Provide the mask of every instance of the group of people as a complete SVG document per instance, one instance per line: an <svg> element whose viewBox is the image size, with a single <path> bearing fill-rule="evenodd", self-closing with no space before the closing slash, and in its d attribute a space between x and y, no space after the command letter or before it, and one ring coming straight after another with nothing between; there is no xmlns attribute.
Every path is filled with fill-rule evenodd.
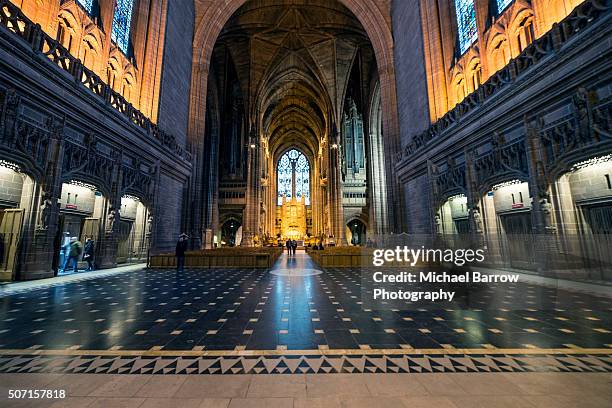
<svg viewBox="0 0 612 408"><path fill-rule="evenodd" d="M64 262L62 270L65 272L72 267L74 273L78 272L78 263L82 254L82 260L86 261L88 265L86 271L93 271L95 266L94 257L95 248L93 239L87 238L84 247L77 237L72 237L68 243L63 247L64 255Z"/></svg>
<svg viewBox="0 0 612 408"><path fill-rule="evenodd" d="M289 255L294 255L296 254L297 246L298 246L297 241L289 239L288 238L285 244L286 247Z"/></svg>

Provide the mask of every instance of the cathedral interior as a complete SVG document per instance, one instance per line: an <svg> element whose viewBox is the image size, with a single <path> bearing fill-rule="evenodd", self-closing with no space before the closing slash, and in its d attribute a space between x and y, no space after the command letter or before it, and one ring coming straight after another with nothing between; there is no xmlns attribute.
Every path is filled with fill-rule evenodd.
<svg viewBox="0 0 612 408"><path fill-rule="evenodd" d="M89 407L257 407L358 407L379 404L391 407L608 407L612 405L612 29L612 0L0 0L0 397L2 406ZM460 294L460 302L421 307L392 303L368 304L369 257L381 249L420 244L454 249L481 248L487 259L477 267L489 276L519 275L517 283L494 283Z"/></svg>

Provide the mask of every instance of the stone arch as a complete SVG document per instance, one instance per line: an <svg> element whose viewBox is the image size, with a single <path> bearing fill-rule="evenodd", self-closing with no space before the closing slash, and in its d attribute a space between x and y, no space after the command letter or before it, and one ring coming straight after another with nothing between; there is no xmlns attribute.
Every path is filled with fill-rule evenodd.
<svg viewBox="0 0 612 408"><path fill-rule="evenodd" d="M368 36L374 50L381 84L381 95L383 104L388 107L383 118L383 126L389 142L385 144L389 152L396 152L399 148L399 124L397 112L397 98L395 84L395 70L393 56L393 39L390 25L374 0L337 0L352 12L361 23ZM219 7L208 7L196 27L194 38L194 59L192 71L192 81L190 103L190 126L189 133L192 140L199 135L204 134L207 87L209 68L214 46L220 33L224 26L231 17L248 0L229 0Z"/></svg>

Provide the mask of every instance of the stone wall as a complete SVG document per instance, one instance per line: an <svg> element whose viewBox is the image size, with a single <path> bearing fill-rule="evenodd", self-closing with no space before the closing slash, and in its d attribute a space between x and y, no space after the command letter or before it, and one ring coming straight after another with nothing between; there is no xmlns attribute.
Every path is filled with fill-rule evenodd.
<svg viewBox="0 0 612 408"><path fill-rule="evenodd" d="M170 176L162 173L160 180L160 189L162 192L158 198L157 215L157 222L153 237L154 247L158 252L173 251L180 232L181 234L182 220L183 185Z"/></svg>
<svg viewBox="0 0 612 408"><path fill-rule="evenodd" d="M21 198L23 183L22 175L10 169L0 165L0 206L18 206Z"/></svg>
<svg viewBox="0 0 612 408"><path fill-rule="evenodd" d="M179 144L184 146L186 142L186 137L189 118L189 98L192 64L192 48L195 13L193 2L169 1L168 8L164 52L164 57L158 122L161 128L175 135Z"/></svg>
<svg viewBox="0 0 612 408"><path fill-rule="evenodd" d="M423 44L423 37L421 24L420 9L416 1L395 0L392 5L394 48L395 53L394 57L395 65L401 143L406 144L410 136L423 130L429 125L428 100Z"/></svg>
<svg viewBox="0 0 612 408"><path fill-rule="evenodd" d="M432 217L429 195L429 181L426 175L413 178L403 185L404 199L402 203L403 216L408 233L428 233L431 231Z"/></svg>

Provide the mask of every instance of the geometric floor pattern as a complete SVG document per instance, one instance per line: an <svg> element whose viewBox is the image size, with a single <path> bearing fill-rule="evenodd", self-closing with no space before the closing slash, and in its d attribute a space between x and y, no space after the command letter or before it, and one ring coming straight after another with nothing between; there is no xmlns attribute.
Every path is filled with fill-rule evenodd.
<svg viewBox="0 0 612 408"><path fill-rule="evenodd" d="M114 371L150 370L176 370L173 365L189 361L176 358L196 357L197 367L183 367L180 371L198 371L210 362L206 371L233 372L312 370L316 372L374 371L377 361L385 361L384 370L428 370L429 365L422 366L406 360L394 367L387 350L394 350L410 359L423 350L436 354L446 365L433 363L431 370L450 369L458 363L443 354L499 354L508 350L558 350L569 355L612 352L612 298L523 282L487 286L485 295L499 299L501 307L475 307L469 310L370 310L363 305L361 297L361 277L358 269L325 269L321 274L309 276L279 276L262 269L206 270L133 270L123 273L108 273L89 280L86 273L72 280L12 292L11 285L5 285L0 292L0 357L23 355L29 365L3 366L2 370L33 370L37 363L27 356L37 355L44 367L70 360L70 370L103 371L112 366ZM290 258L283 256L275 267L297 270L317 268L306 254ZM606 357L589 357L578 365L566 364L557 356L551 358L551 370L588 370L588 358L601 362ZM465 370L507 369L528 370L529 364L515 363L505 367L472 363ZM130 358L147 354L159 359L152 366L134 367L148 360ZM105 364L91 368L73 356L96 360L90 364ZM527 307L517 309L512 307L515 300L521 298ZM362 361L353 356L361 354L369 356ZM57 352L53 357L44 355L44 351ZM278 355L264 355L269 350ZM301 355L305 358L296 365Z"/></svg>
<svg viewBox="0 0 612 408"><path fill-rule="evenodd" d="M562 354L546 355L514 354L450 355L441 354L413 355L384 355L317 355L287 356L185 357L73 356L0 356L0 373L23 373L102 374L264 374L323 374L346 373L459 373L492 372L612 372L612 355L590 355L586 354L566 355Z"/></svg>

